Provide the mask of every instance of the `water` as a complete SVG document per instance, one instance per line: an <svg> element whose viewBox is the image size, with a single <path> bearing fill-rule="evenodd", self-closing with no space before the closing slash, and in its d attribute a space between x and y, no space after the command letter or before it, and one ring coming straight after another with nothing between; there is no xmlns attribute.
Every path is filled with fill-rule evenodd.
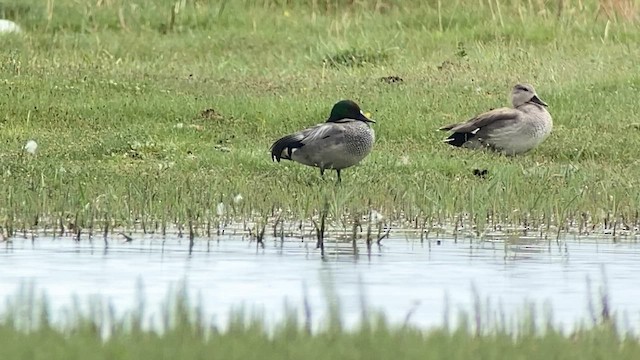
<svg viewBox="0 0 640 360"><path fill-rule="evenodd" d="M261 312L269 324L284 318L284 302L301 309L306 291L312 310L313 323L318 326L326 315L325 279L333 279L333 288L340 301L344 320L348 325L357 323L361 313L363 298L371 310L382 310L391 321L428 327L442 325L446 314L453 320L459 310L472 311L478 296L484 307L510 315L522 314L525 304L535 303L541 317L546 309L552 309L554 322L565 328L590 319L589 297L599 309L599 289L606 286L613 311L627 319L626 328L638 330L640 289L637 285L637 277L640 272L640 245L633 241L625 241L615 244L608 240L596 241L591 239L573 240L561 243L521 239L505 247L504 241L484 242L446 239L422 243L401 233L384 240L383 247L374 246L369 256L364 245L359 244L360 256L353 256L350 243L326 243L327 257L322 260L313 240L289 239L283 242L266 242L264 250L238 236L222 236L219 241L197 240L192 255L188 254L188 240L136 234L132 243L119 236L112 239L107 250L101 241L75 243L71 238L38 237L34 240L15 240L0 246L0 299L15 296L25 283L32 283L37 291L46 293L51 306L57 312L71 306L74 295L82 299L98 296L111 302L119 314L135 308L141 283L149 318L156 319L170 289L185 281L190 296L202 302L208 318L223 327L231 309L240 307Z"/></svg>

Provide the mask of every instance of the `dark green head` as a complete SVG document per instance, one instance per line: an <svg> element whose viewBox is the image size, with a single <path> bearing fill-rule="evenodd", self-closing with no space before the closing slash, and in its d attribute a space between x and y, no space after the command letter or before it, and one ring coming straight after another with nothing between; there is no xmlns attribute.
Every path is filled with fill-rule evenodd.
<svg viewBox="0 0 640 360"><path fill-rule="evenodd" d="M331 112L330 116L327 122L335 122L344 119L353 119L362 121L368 123L375 123L375 121L370 119L363 114L359 106L354 101L350 100L341 100L334 105Z"/></svg>

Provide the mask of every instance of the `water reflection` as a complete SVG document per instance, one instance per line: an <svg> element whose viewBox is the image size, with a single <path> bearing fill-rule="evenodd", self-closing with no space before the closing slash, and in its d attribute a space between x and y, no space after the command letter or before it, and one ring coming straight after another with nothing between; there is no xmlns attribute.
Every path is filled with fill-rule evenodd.
<svg viewBox="0 0 640 360"><path fill-rule="evenodd" d="M589 239L559 243L525 238L480 241L469 239L413 240L405 235L393 235L380 246L373 245L369 253L362 244L358 244L358 255L354 255L352 242L327 242L325 260L321 258L314 239L287 238L283 241L266 241L264 248L241 236L227 235L212 241L196 239L193 252L189 255L189 240L136 234L130 243L122 237L112 237L106 250L102 241L75 241L71 238L52 238L38 237L34 240L15 240L0 247L0 297L13 296L25 281L32 281L38 290L45 291L53 309L71 305L72 297L102 296L110 301L120 313L137 307L137 284L141 281L148 310L158 309L166 297L168 289L183 280L187 283L189 294L201 301L207 313L221 324L225 323L231 308L241 306L262 311L267 322L280 320L284 315L284 302L302 309L305 287L315 323L327 313L322 278L332 278L347 324L354 324L359 320L364 300L373 310L381 310L394 322L403 322L408 318L411 323L423 326L441 325L445 314L455 315L458 309L472 311L475 299L481 299L488 312L521 313L524 303L531 302L552 309L556 323L569 327L579 320L589 319L589 295L596 297L603 284L602 268L606 269L606 285L613 309L627 314L633 327L638 324L640 290L636 278L640 268L640 246L633 242L614 243ZM589 277L592 281L591 290L586 284Z"/></svg>

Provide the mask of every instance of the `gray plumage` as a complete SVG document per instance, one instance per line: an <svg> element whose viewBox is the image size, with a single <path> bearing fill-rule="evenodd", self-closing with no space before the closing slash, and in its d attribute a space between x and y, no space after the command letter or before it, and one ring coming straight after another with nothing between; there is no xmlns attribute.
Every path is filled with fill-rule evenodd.
<svg viewBox="0 0 640 360"><path fill-rule="evenodd" d="M475 149L488 148L509 155L515 155L524 153L534 148L543 142L551 132L553 124L551 115L547 110L547 104L538 97L532 85L523 83L514 85L511 94L512 108L505 107L489 111L475 117L466 122L444 126L439 130L448 130L454 132L444 141L453 146Z"/></svg>
<svg viewBox="0 0 640 360"><path fill-rule="evenodd" d="M319 173L324 174L325 169L336 169L339 183L341 180L340 173L342 169L350 167L359 163L369 154L373 146L375 139L374 131L370 126L374 121L366 117L355 102L348 100L342 100L334 105L329 118L326 122L283 137L273 143L271 150L272 160L278 162L282 159L295 161L305 165L321 168Z"/></svg>

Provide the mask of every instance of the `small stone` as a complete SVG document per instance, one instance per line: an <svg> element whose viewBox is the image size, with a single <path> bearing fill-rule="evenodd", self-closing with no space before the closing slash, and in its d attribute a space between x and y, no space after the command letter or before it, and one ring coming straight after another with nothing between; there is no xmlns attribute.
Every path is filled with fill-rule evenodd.
<svg viewBox="0 0 640 360"><path fill-rule="evenodd" d="M37 151L38 145L35 140L28 140L23 149L28 153L34 155L35 155L36 151Z"/></svg>

